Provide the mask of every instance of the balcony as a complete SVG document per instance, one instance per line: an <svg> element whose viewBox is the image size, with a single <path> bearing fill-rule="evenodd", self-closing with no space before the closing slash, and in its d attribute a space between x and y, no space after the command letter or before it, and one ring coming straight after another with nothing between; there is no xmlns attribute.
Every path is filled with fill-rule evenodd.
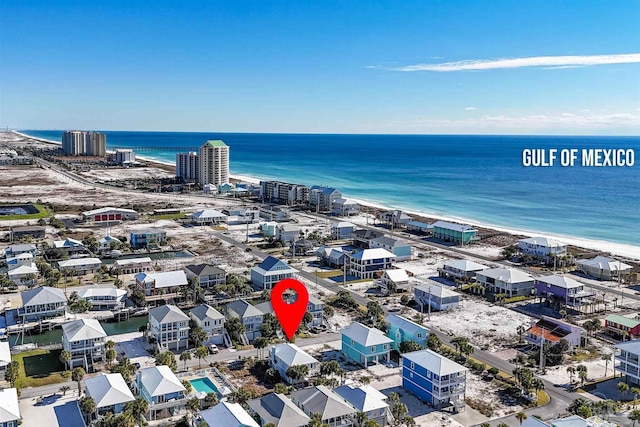
<svg viewBox="0 0 640 427"><path fill-rule="evenodd" d="M172 408L177 407L185 406L189 399L185 397L185 398L169 400L169 401L158 403L151 403L149 406L149 410L155 411Z"/></svg>

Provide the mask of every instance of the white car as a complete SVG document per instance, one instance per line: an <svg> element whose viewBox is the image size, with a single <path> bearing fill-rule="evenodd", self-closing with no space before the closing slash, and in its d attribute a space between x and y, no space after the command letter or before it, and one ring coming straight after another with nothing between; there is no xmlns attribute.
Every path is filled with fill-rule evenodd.
<svg viewBox="0 0 640 427"><path fill-rule="evenodd" d="M209 345L209 352L212 354L216 354L220 351L219 350L217 346L218 345L213 344Z"/></svg>

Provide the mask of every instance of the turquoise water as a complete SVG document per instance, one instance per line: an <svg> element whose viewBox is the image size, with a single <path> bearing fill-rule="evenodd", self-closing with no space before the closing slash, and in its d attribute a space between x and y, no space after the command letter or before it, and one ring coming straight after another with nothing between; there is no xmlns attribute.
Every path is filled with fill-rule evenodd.
<svg viewBox="0 0 640 427"><path fill-rule="evenodd" d="M431 215L454 216L492 225L636 245L640 243L640 228L636 226L640 202L640 137L550 136L391 135L242 134L234 133L144 132L106 131L108 148L149 148L153 151L141 151L137 154L167 162L175 162L175 152L168 147L177 147L182 151L195 150L208 139L223 139L230 147L230 167L232 173L263 179L275 179L309 185L318 184L337 187L345 196ZM634 149L638 165L631 167L523 167L522 152L526 149L607 148ZM60 142L61 131L23 131L29 135Z"/></svg>
<svg viewBox="0 0 640 427"><path fill-rule="evenodd" d="M217 388L213 382L209 378L205 377L204 378L200 378L189 380L193 387L197 392L203 392L207 394L212 393L216 393L218 392Z"/></svg>

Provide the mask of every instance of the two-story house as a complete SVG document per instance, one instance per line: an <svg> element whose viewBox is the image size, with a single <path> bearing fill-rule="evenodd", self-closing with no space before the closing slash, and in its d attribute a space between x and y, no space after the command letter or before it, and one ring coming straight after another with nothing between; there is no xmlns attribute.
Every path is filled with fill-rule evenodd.
<svg viewBox="0 0 640 427"><path fill-rule="evenodd" d="M22 307L18 309L18 314L21 318L23 323L63 315L66 309L67 299L62 289L42 286L21 293Z"/></svg>
<svg viewBox="0 0 640 427"><path fill-rule="evenodd" d="M11 245L6 248L5 253L6 258L15 257L19 255L24 253L28 253L35 257L37 249L35 244L30 243L26 243L22 244L15 244Z"/></svg>
<svg viewBox="0 0 640 427"><path fill-rule="evenodd" d="M338 199L343 197L340 191L334 188L314 185L309 190L309 204L313 211L320 212L324 212L331 211L333 203Z"/></svg>
<svg viewBox="0 0 640 427"><path fill-rule="evenodd" d="M633 268L631 265L622 262L608 257L598 256L591 259L580 259L575 262L578 270L592 277L603 280L619 280L624 281L630 274Z"/></svg>
<svg viewBox="0 0 640 427"><path fill-rule="evenodd" d="M228 216L221 212L213 209L206 209L201 211L195 212L191 215L192 221L193 222L199 225L213 225L226 222L228 217Z"/></svg>
<svg viewBox="0 0 640 427"><path fill-rule="evenodd" d="M269 360L271 367L278 371L283 380L290 384L297 384L307 379L296 380L288 376L286 372L289 367L300 365L307 365L309 373L308 376L312 376L318 373L320 364L319 361L314 358L294 344L288 343L284 343L273 346L269 349Z"/></svg>
<svg viewBox="0 0 640 427"><path fill-rule="evenodd" d="M21 422L22 417L20 412L17 388L5 388L0 390L0 427L18 427Z"/></svg>
<svg viewBox="0 0 640 427"><path fill-rule="evenodd" d="M338 221L340 222L335 222L331 224L331 237L336 240L349 238L355 230L356 226L350 222Z"/></svg>
<svg viewBox="0 0 640 427"><path fill-rule="evenodd" d="M352 384L337 387L333 391L348 402L360 412L364 412L369 420L372 420L380 426L386 426L390 418L389 410L389 406L387 402L387 396L369 385L364 385L357 388Z"/></svg>
<svg viewBox="0 0 640 427"><path fill-rule="evenodd" d="M240 337L241 341L244 341L243 337L245 337L248 342L252 341L256 338L261 336L261 330L264 313L243 299L241 299L228 303L224 308L225 313L228 320L235 317L240 319L245 328L244 334Z"/></svg>
<svg viewBox="0 0 640 427"><path fill-rule="evenodd" d="M332 206L332 213L336 215L345 216L358 215L360 206L356 201L348 199L342 198L338 198L333 201Z"/></svg>
<svg viewBox="0 0 640 427"><path fill-rule="evenodd" d="M69 255L69 256L82 253L86 251L84 244L80 241L72 238L68 238L64 240L57 240L53 242L52 247L59 250L63 251Z"/></svg>
<svg viewBox="0 0 640 427"><path fill-rule="evenodd" d="M254 399L248 402L250 410L259 417L261 426L271 423L276 427L307 427L311 419L285 395L277 393L271 393L260 398Z"/></svg>
<svg viewBox="0 0 640 427"><path fill-rule="evenodd" d="M115 261L114 266L117 270L119 274L134 274L149 271L152 269L152 260L148 257L139 257L141 258L120 259Z"/></svg>
<svg viewBox="0 0 640 427"><path fill-rule="evenodd" d="M387 335L392 341L392 348L399 351L399 347L402 342L407 342L412 341L418 344L424 349L427 345L427 338L430 331L425 326L418 324L402 316L391 313L385 317L385 322L387 326Z"/></svg>
<svg viewBox="0 0 640 427"><path fill-rule="evenodd" d="M167 235L165 230L159 229L146 229L144 230L135 230L130 233L130 243L132 248L136 249L152 247L158 247L166 244L167 239Z"/></svg>
<svg viewBox="0 0 640 427"><path fill-rule="evenodd" d="M321 263L333 268L343 268L345 262L348 262L348 256L341 247L329 247L324 245L317 249L316 253Z"/></svg>
<svg viewBox="0 0 640 427"><path fill-rule="evenodd" d="M251 268L251 280L255 288L262 290L271 290L275 284L284 279L289 278L294 278L299 271L289 266L286 262L272 256L268 256L257 266Z"/></svg>
<svg viewBox="0 0 640 427"><path fill-rule="evenodd" d="M410 279L405 269L391 269L384 271L380 279L379 284L382 290L387 294L397 292L401 292L409 290Z"/></svg>
<svg viewBox="0 0 640 427"><path fill-rule="evenodd" d="M275 233L275 238L279 241L285 243L289 243L299 239L300 237L300 230L298 226L293 224L280 224L276 226Z"/></svg>
<svg viewBox="0 0 640 427"><path fill-rule="evenodd" d="M567 245L550 238L538 237L529 238L518 240L518 249L524 254L540 257L546 261L548 261L554 256L561 257L567 255Z"/></svg>
<svg viewBox="0 0 640 427"><path fill-rule="evenodd" d="M95 272L102 264L101 260L97 258L76 258L74 259L64 260L58 261L58 266L60 270L68 270L73 272L78 275L84 275Z"/></svg>
<svg viewBox="0 0 640 427"><path fill-rule="evenodd" d="M364 249L354 254L350 258L350 273L360 279L373 279L381 275L384 270L391 269L394 261L397 259L396 255L382 248L378 248L374 249Z"/></svg>
<svg viewBox="0 0 640 427"><path fill-rule="evenodd" d="M99 419L109 413L117 415L123 412L127 403L135 400L134 396L120 373L112 373L106 374L102 373L97 376L85 379L85 395L92 398L96 404L96 412Z"/></svg>
<svg viewBox="0 0 640 427"><path fill-rule="evenodd" d="M384 236L384 233L380 231L367 229L359 229L353 231L352 235L353 239L353 244L358 247L364 249L370 248L370 241L377 238Z"/></svg>
<svg viewBox="0 0 640 427"><path fill-rule="evenodd" d="M323 324L324 308L325 305L323 301L311 294L309 294L308 306L307 309L311 314L313 318L312 322L307 324L307 327L319 326L319 325Z"/></svg>
<svg viewBox="0 0 640 427"><path fill-rule="evenodd" d="M477 236L476 237L477 230L470 226L457 224L444 221L438 221L433 224L433 237L441 240L455 243L457 245L464 245L479 240Z"/></svg>
<svg viewBox="0 0 640 427"><path fill-rule="evenodd" d="M420 399L436 408L442 408L453 406L457 410L464 409L465 399L467 368L431 350L427 349L403 354L401 359L402 375L402 387Z"/></svg>
<svg viewBox="0 0 640 427"><path fill-rule="evenodd" d="M536 278L535 283L536 293L539 297L561 303L569 307L580 307L591 302L595 296L595 292L585 288L585 285L571 278L558 275L549 275Z"/></svg>
<svg viewBox="0 0 640 427"><path fill-rule="evenodd" d="M388 224L392 228L397 228L406 227L407 224L413 220L406 212L399 210L393 210L384 212L379 215L380 220Z"/></svg>
<svg viewBox="0 0 640 427"><path fill-rule="evenodd" d="M342 340L342 353L348 358L366 367L370 364L375 364L389 361L391 345L394 342L381 331L375 328L371 328L355 321L349 326L341 330Z"/></svg>
<svg viewBox="0 0 640 427"><path fill-rule="evenodd" d="M222 269L216 266L209 264L199 264L195 265L188 265L183 268L185 272L188 280L193 280L197 278L198 282L198 286L204 289L210 289L218 285L224 285L226 282L226 272Z"/></svg>
<svg viewBox="0 0 640 427"><path fill-rule="evenodd" d="M160 351L169 350L178 350L188 348L189 330L189 317L177 307L173 305L162 305L149 310L149 328L148 326L149 335L155 337L157 345Z"/></svg>
<svg viewBox="0 0 640 427"><path fill-rule="evenodd" d="M201 411L200 414L201 419L205 422L208 427L259 427L258 423L248 414L240 404L223 400L219 403L211 408Z"/></svg>
<svg viewBox="0 0 640 427"><path fill-rule="evenodd" d="M384 249L396 255L395 261L404 261L411 260L412 250L411 245L404 243L397 239L386 237L379 237L370 241L370 249L380 248Z"/></svg>
<svg viewBox="0 0 640 427"><path fill-rule="evenodd" d="M120 289L111 287L92 287L90 288L85 288L79 291L78 292L78 297L91 303L91 310L114 310L116 311L124 308L124 298L127 293L124 289Z"/></svg>
<svg viewBox="0 0 640 427"><path fill-rule="evenodd" d="M526 332L525 337L525 341L538 347L546 343L554 344L558 342L562 339L566 340L571 348L577 347L581 345L584 337L586 337L586 331L582 327L557 319L543 315L540 320L533 320L531 326Z"/></svg>
<svg viewBox="0 0 640 427"><path fill-rule="evenodd" d="M164 303L172 299L179 299L183 297L182 288L189 284L184 271L178 270L179 271L159 272L149 273L143 272L135 275L136 287L144 292L146 302L153 305L160 303Z"/></svg>
<svg viewBox="0 0 640 427"><path fill-rule="evenodd" d="M224 344L224 329L225 319L224 315L209 305L202 304L190 310L189 315L192 321L206 332L207 338L203 345L213 344Z"/></svg>
<svg viewBox="0 0 640 427"><path fill-rule="evenodd" d="M477 282L485 286L485 290L498 294L500 293L508 295L508 297L519 296L528 296L532 294L535 280L531 275L520 270L509 268L493 268L485 270L478 271L476 275Z"/></svg>
<svg viewBox="0 0 640 427"><path fill-rule="evenodd" d="M39 274L39 271L34 261L34 256L28 252L24 252L11 257L6 258L7 268L7 277L17 285L22 284L31 286L37 283L37 279Z"/></svg>
<svg viewBox="0 0 640 427"><path fill-rule="evenodd" d="M322 425L326 425L330 427L349 427L354 425L354 415L358 412L356 408L332 390L323 385L311 387L296 391L290 394L291 401L303 411L307 416L311 417L315 414L320 414Z"/></svg>
<svg viewBox="0 0 640 427"><path fill-rule="evenodd" d="M605 330L606 330L617 338L623 338L628 337L631 339L637 339L640 335L640 320L616 314L610 314L605 319Z"/></svg>
<svg viewBox="0 0 640 427"><path fill-rule="evenodd" d="M149 409L145 417L149 421L151 421L179 415L183 409L187 401L185 387L167 365L158 366L140 369L136 374L135 387L137 393L149 403Z"/></svg>
<svg viewBox="0 0 640 427"><path fill-rule="evenodd" d="M458 293L434 281L428 281L427 283L414 288L414 298L420 307L420 311L423 312L430 308L440 311L449 310L458 308L461 300L461 295Z"/></svg>
<svg viewBox="0 0 640 427"><path fill-rule="evenodd" d="M101 253L106 253L110 252L115 249L118 249L122 244L121 240L109 235L107 235L98 240L98 251Z"/></svg>
<svg viewBox="0 0 640 427"><path fill-rule="evenodd" d="M630 341L624 342L613 345L615 357L614 362L615 370L624 375L627 381L637 385L640 384L640 340L634 340Z"/></svg>
<svg viewBox="0 0 640 427"><path fill-rule="evenodd" d="M439 275L440 277L452 280L461 280L466 282L471 281L476 278L477 273L490 268L486 266L466 259L459 259L455 260L451 260L444 262L443 267L438 269Z"/></svg>
<svg viewBox="0 0 640 427"><path fill-rule="evenodd" d="M97 319L81 319L62 324L63 334L62 339L63 349L71 352L71 359L69 362L69 369L79 366L83 367L88 372L92 372L94 363L105 359L105 343L107 335Z"/></svg>

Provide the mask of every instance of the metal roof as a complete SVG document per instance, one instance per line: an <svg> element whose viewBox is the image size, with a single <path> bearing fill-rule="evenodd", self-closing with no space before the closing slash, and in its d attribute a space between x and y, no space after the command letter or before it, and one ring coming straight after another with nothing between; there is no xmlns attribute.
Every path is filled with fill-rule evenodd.
<svg viewBox="0 0 640 427"><path fill-rule="evenodd" d="M365 347L375 346L375 345L392 343L393 341L389 338L381 331L375 328L370 328L358 322L355 322L347 327L342 329L341 334L351 339Z"/></svg>
<svg viewBox="0 0 640 427"><path fill-rule="evenodd" d="M320 413L323 420L355 414L358 411L353 406L333 391L325 386L321 385L296 391L291 394L291 399L296 400L306 413Z"/></svg>
<svg viewBox="0 0 640 427"><path fill-rule="evenodd" d="M62 289L41 286L21 293L21 297L23 305L24 306L53 304L61 302L66 302L67 300Z"/></svg>
<svg viewBox="0 0 640 427"><path fill-rule="evenodd" d="M98 408L127 403L136 400L120 373L114 373L106 374L102 373L96 377L85 379L86 393L93 398Z"/></svg>
<svg viewBox="0 0 640 427"><path fill-rule="evenodd" d="M366 388L364 387L354 387L354 385L344 385L334 389L334 392L339 395L361 412L367 412L386 408L389 406L385 401L380 398L381 394L386 400L386 396L371 387Z"/></svg>
<svg viewBox="0 0 640 427"><path fill-rule="evenodd" d="M271 423L278 427L306 427L311 420L303 411L293 404L287 396L277 393L271 393L261 398L255 399L248 402L249 407L261 417L265 423Z"/></svg>
<svg viewBox="0 0 640 427"><path fill-rule="evenodd" d="M209 427L260 427L258 423L246 412L240 404L236 403L231 403L227 401L221 401L220 403L209 409L201 411L200 414Z"/></svg>
<svg viewBox="0 0 640 427"><path fill-rule="evenodd" d="M17 388L8 388L0 390L0 423L2 423L19 420L21 417L17 392Z"/></svg>
<svg viewBox="0 0 640 427"><path fill-rule="evenodd" d="M433 224L433 227L438 227L451 230L463 232L471 231L475 231L476 230L472 227L467 225L462 225L444 221L438 221Z"/></svg>
<svg viewBox="0 0 640 427"><path fill-rule="evenodd" d="M202 321L209 319L215 320L216 319L222 319L225 317L221 313L212 307L206 304L202 304L195 307L190 310L190 312L193 316Z"/></svg>
<svg viewBox="0 0 640 427"><path fill-rule="evenodd" d="M188 281L186 277L185 272L181 270L176 271L153 273L139 273L135 275L135 280L144 283L155 282L155 288L162 288L166 287L187 285Z"/></svg>
<svg viewBox="0 0 640 427"><path fill-rule="evenodd" d="M520 283L532 281L535 279L532 276L520 270L513 269L509 268L492 268L494 269L489 269L478 272L477 275L492 278L497 280L508 283Z"/></svg>
<svg viewBox="0 0 640 427"><path fill-rule="evenodd" d="M447 266L451 268L460 270L465 271L469 271L488 270L489 267L469 260L463 259L458 259L456 260L452 260L444 262L443 266Z"/></svg>
<svg viewBox="0 0 640 427"><path fill-rule="evenodd" d="M186 390L180 381L167 365L163 365L159 366L146 368L141 369L138 373L141 383L147 392L152 397L161 396L166 394L178 392L185 392Z"/></svg>
<svg viewBox="0 0 640 427"><path fill-rule="evenodd" d="M396 255L382 248L375 248L373 249L364 249L354 254L351 258L358 260L369 260L387 258L391 258L395 259Z"/></svg>
<svg viewBox="0 0 640 427"><path fill-rule="evenodd" d="M560 242L553 239L542 237L532 237L530 238L522 239L518 242L524 242L529 244L552 248L566 246L566 244Z"/></svg>
<svg viewBox="0 0 640 427"><path fill-rule="evenodd" d="M97 319L81 319L62 324L63 336L70 342L99 339L100 338L105 338L107 335Z"/></svg>
<svg viewBox="0 0 640 427"><path fill-rule="evenodd" d="M402 357L428 370L441 376L465 371L469 371L467 368L429 349L419 351L404 353Z"/></svg>
<svg viewBox="0 0 640 427"><path fill-rule="evenodd" d="M273 346L270 350L270 354L282 360L285 366L306 365L320 362L294 344L288 343L284 343Z"/></svg>
<svg viewBox="0 0 640 427"><path fill-rule="evenodd" d="M189 317L177 307L173 305L164 305L153 308L149 310L149 317L155 319L158 324L188 321Z"/></svg>

